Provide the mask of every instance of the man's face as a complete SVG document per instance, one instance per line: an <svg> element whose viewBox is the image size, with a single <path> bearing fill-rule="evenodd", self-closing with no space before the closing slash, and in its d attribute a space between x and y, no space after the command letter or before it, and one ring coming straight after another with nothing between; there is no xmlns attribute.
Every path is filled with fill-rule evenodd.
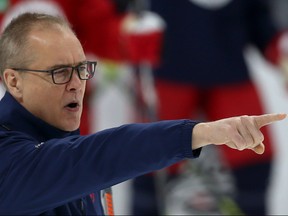
<svg viewBox="0 0 288 216"><path fill-rule="evenodd" d="M86 81L80 80L75 69L71 79L67 84L58 85L54 84L50 73L24 72L20 72L22 95L19 101L26 109L39 118L51 125L65 131L71 131L76 129L79 127L82 110ZM32 64L28 66L28 69L37 69L46 70L65 65L68 66L74 66L86 60L82 47L78 39L69 31L65 29L59 31L53 30L37 31L33 31L30 36L31 54L35 55L35 60Z"/></svg>

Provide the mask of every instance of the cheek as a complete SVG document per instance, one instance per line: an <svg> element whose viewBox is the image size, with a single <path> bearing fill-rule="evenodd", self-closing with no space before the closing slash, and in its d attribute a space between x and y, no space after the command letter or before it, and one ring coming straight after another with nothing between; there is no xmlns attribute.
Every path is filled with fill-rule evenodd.
<svg viewBox="0 0 288 216"><path fill-rule="evenodd" d="M60 90L58 91L54 89L42 87L33 87L31 88L26 90L23 95L23 99L24 99L23 103L27 105L27 107L30 107L31 111L37 115L39 117L44 117L42 116L56 111L61 100L59 97L60 93Z"/></svg>
<svg viewBox="0 0 288 216"><path fill-rule="evenodd" d="M49 90L42 87L34 88L36 87L32 87L24 91L24 100L25 98L27 102L28 101L32 104L43 103L41 102L50 103L50 101L54 99L53 95Z"/></svg>

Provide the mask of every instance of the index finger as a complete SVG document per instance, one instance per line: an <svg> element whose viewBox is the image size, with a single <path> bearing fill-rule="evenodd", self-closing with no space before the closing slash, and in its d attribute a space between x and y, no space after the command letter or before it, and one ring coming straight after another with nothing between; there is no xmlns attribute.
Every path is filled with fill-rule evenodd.
<svg viewBox="0 0 288 216"><path fill-rule="evenodd" d="M277 114L266 114L257 116L253 116L254 118L254 120L257 126L260 128L271 123L285 119L287 116L287 114L281 113Z"/></svg>

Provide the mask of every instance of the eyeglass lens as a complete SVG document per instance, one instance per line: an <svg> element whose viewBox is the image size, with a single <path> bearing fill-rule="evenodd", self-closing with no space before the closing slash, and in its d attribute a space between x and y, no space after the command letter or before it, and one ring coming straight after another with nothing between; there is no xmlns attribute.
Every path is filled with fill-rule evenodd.
<svg viewBox="0 0 288 216"><path fill-rule="evenodd" d="M52 72L54 82L57 84L61 84L69 82L72 76L72 74L75 68L77 70L79 77L82 80L87 80L93 77L95 70L95 64L91 62L87 62L87 63L82 64L75 67L65 67L53 70L53 74Z"/></svg>

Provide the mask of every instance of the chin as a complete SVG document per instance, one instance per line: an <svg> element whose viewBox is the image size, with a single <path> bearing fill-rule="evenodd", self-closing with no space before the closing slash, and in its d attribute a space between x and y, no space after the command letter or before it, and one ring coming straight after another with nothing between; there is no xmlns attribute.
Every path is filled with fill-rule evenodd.
<svg viewBox="0 0 288 216"><path fill-rule="evenodd" d="M80 126L80 123L75 124L77 123L69 123L71 124L68 123L67 125L63 125L62 130L69 132L77 130Z"/></svg>
<svg viewBox="0 0 288 216"><path fill-rule="evenodd" d="M80 126L74 126L76 127L71 127L67 128L66 132L67 131L70 131L68 132L74 131L80 128L78 127Z"/></svg>

